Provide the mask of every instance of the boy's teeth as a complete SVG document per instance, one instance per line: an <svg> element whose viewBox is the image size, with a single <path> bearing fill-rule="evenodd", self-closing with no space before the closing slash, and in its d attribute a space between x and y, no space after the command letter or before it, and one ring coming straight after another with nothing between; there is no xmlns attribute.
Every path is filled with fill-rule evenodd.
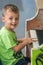
<svg viewBox="0 0 43 65"><path fill-rule="evenodd" d="M17 24L13 24L11 25L15 25Z"/></svg>

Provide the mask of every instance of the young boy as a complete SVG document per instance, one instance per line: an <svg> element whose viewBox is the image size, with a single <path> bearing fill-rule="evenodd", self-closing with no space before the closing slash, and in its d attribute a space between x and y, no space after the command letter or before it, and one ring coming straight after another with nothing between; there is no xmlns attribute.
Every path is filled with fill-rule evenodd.
<svg viewBox="0 0 43 65"><path fill-rule="evenodd" d="M2 16L2 21L5 23L4 27L1 28L0 33L0 58L2 62L2 65L28 65L26 64L30 63L30 59L26 57L25 58L21 51L24 47L34 41L30 38L25 38L18 40L17 39L16 35L14 31L14 30L17 26L19 22L19 11L17 7L17 6L11 4L7 4L3 9ZM18 42L19 42L21 41L21 43L19 45Z"/></svg>

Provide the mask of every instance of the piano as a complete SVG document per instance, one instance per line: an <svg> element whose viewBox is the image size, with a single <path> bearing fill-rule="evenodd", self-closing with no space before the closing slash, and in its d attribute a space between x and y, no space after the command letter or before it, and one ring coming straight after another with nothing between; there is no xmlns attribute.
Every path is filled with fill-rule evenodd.
<svg viewBox="0 0 43 65"><path fill-rule="evenodd" d="M30 19L27 19L25 23L25 37L33 37L35 33L36 39L37 37L37 42L35 43L34 41L31 47L35 48L42 44L43 44L43 9L39 9L34 17ZM28 45L26 48L26 56L28 56ZM31 33L32 31L33 33L34 34Z"/></svg>

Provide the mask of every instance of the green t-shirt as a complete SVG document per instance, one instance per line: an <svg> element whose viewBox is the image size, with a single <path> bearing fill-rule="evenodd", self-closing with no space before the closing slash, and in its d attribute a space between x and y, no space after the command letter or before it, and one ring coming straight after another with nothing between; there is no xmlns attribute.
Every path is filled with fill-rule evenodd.
<svg viewBox="0 0 43 65"><path fill-rule="evenodd" d="M0 30L0 57L2 61L3 65L13 65L14 64L15 65L18 61L19 60L23 58L24 57L22 53L20 52L16 53L12 48L13 47L17 45L18 45L17 38L15 32L13 32L9 30L4 27Z"/></svg>

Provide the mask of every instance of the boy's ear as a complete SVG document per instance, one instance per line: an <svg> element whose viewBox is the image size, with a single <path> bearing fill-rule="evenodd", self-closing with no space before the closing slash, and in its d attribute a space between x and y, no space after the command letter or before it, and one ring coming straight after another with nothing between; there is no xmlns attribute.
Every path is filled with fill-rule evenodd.
<svg viewBox="0 0 43 65"><path fill-rule="evenodd" d="M2 16L2 22L5 22L5 18L6 17Z"/></svg>

